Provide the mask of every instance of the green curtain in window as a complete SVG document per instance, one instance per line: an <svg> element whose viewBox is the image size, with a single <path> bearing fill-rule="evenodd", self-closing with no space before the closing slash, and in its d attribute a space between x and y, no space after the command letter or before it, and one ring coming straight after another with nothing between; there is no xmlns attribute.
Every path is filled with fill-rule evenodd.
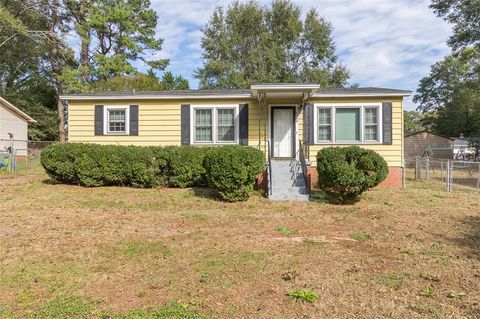
<svg viewBox="0 0 480 319"><path fill-rule="evenodd" d="M356 108L336 108L336 117L335 121L336 125L335 131L336 135L336 141L360 141L360 109Z"/></svg>

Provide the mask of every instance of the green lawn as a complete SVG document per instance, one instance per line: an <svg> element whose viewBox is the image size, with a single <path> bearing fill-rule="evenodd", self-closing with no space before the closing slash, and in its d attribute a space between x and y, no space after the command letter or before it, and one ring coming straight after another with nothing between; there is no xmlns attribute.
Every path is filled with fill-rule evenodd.
<svg viewBox="0 0 480 319"><path fill-rule="evenodd" d="M226 203L215 200L208 189L179 189L85 188L51 183L36 162L30 162L30 167L15 174L1 174L0 179L0 318L357 318L480 318L480 213L478 206L480 195L475 193L447 193L423 183L410 183L407 190L373 190L365 194L358 204L341 206L319 202L301 203L271 202L256 194L246 203Z"/></svg>

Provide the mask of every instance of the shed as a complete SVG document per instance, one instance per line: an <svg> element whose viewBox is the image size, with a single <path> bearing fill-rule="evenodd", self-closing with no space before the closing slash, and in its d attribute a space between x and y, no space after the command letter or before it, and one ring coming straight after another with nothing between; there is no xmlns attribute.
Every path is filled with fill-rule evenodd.
<svg viewBox="0 0 480 319"><path fill-rule="evenodd" d="M28 123L35 123L36 121L28 115L0 96L0 152L7 152L12 143L10 139L13 139L13 148L16 152L15 156L22 157L27 157L28 139Z"/></svg>
<svg viewBox="0 0 480 319"><path fill-rule="evenodd" d="M407 133L405 135L404 143L405 157L426 156L428 151L430 157L432 158L453 159L453 147L454 139L443 135L426 130L413 132Z"/></svg>

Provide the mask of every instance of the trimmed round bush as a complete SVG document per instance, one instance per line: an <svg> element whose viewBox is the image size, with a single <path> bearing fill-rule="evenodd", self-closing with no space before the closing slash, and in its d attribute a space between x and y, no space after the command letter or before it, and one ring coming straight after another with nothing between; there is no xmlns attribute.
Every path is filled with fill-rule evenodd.
<svg viewBox="0 0 480 319"><path fill-rule="evenodd" d="M356 145L351 147L330 147L320 150L317 155L317 168L321 189L340 202L347 202L357 199L361 193L370 188L374 187L384 180L388 174L388 167L384 158L374 151L361 148Z"/></svg>
<svg viewBox="0 0 480 319"><path fill-rule="evenodd" d="M252 194L257 176L264 170L265 156L263 152L255 148L244 146L225 146L223 147L211 148L207 153L205 159L205 166L207 171L208 181L208 185L217 191L223 200L232 202L247 200Z"/></svg>
<svg viewBox="0 0 480 319"><path fill-rule="evenodd" d="M208 147L184 146L172 146L165 149L166 153L168 153L168 158L169 164L167 169L168 181L169 186L182 188L196 186L206 186L207 184L206 170L204 164L205 155L209 149Z"/></svg>

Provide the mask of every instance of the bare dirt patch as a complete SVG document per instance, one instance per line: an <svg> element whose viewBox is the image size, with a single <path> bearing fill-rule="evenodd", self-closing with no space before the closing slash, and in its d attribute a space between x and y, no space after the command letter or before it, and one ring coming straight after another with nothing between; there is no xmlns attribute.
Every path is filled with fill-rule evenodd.
<svg viewBox="0 0 480 319"><path fill-rule="evenodd" d="M167 311L171 317L268 318L473 318L480 317L480 251L479 194L446 193L430 189L424 184L415 184L404 190L372 190L355 205L340 206L314 202L306 203L271 202L259 196L252 197L248 202L231 204L218 201L205 190L176 189L88 188L47 183L44 173L26 171L17 175L0 176L0 317L51 317L63 309L73 309L77 314L65 313L62 317L91 318L137 311L145 318L153 311ZM317 301L308 304L286 295L295 290L314 292L318 297ZM292 232L278 232L279 226Z"/></svg>

